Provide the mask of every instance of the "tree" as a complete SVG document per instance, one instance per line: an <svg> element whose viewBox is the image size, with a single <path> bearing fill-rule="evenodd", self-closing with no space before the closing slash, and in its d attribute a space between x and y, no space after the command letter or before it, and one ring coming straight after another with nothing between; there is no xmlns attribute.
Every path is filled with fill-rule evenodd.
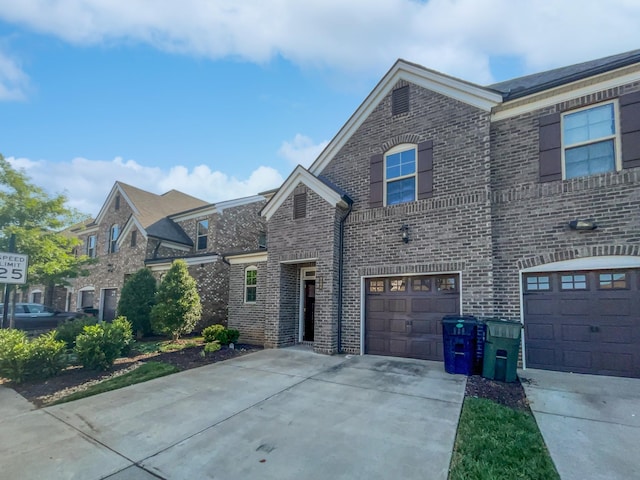
<svg viewBox="0 0 640 480"><path fill-rule="evenodd" d="M127 280L122 288L117 310L119 315L126 317L132 325L134 331L138 337L146 336L152 333L151 322L151 309L155 303L156 287L156 281L148 268L142 268Z"/></svg>
<svg viewBox="0 0 640 480"><path fill-rule="evenodd" d="M162 281L156 295L156 302L151 311L151 324L154 332L172 336L173 341L178 339L180 335L192 332L200 318L202 309L195 279L189 274L186 262L182 260L175 260Z"/></svg>
<svg viewBox="0 0 640 480"><path fill-rule="evenodd" d="M68 279L85 273L83 266L93 262L85 255L76 256L73 250L81 244L76 237L65 233L64 229L78 223L87 217L66 206L67 198L64 194L49 195L44 189L33 184L24 172L14 169L11 164L0 154L0 251L7 251L11 234L16 234L16 252L29 255L28 285L41 284L48 286L66 284Z"/></svg>

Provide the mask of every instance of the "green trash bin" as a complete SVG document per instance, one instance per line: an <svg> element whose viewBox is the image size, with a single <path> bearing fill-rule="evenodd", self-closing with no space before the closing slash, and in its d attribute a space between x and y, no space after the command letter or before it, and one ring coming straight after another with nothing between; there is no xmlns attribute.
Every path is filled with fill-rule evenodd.
<svg viewBox="0 0 640 480"><path fill-rule="evenodd" d="M486 325L482 377L490 379L511 382L516 381L517 375L517 364L520 345L522 324L518 321L496 320L485 320Z"/></svg>

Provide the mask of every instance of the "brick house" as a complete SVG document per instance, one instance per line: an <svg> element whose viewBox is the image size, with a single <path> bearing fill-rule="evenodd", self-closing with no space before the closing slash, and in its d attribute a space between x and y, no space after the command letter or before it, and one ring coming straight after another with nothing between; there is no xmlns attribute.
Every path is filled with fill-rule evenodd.
<svg viewBox="0 0 640 480"><path fill-rule="evenodd" d="M188 264L190 274L196 279L204 313L198 329L210 324L226 322L228 294L228 266L220 253L224 251L256 250L265 225L259 213L266 201L261 195L212 204L174 190L158 195L116 181L96 219L74 232L83 242L84 253L99 260L89 267L89 275L73 279L71 287L67 287L67 310L92 308L98 310L99 319L110 320L115 317L120 292L127 277L145 266L160 280L175 259L184 259Z"/></svg>
<svg viewBox="0 0 640 480"><path fill-rule="evenodd" d="M449 313L523 321L523 361L525 366L575 372L640 377L640 50L485 86L475 85L399 59L308 169L298 166L262 210L269 234L268 252L249 252L227 257L230 263L229 325L241 331L241 340L258 341L270 348L312 341L315 352L390 355L442 361L441 318Z"/></svg>

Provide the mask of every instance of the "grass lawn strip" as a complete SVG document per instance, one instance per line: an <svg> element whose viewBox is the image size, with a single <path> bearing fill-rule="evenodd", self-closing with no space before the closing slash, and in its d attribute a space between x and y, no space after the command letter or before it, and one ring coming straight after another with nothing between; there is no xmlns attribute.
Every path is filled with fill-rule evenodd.
<svg viewBox="0 0 640 480"><path fill-rule="evenodd" d="M172 365L161 362L150 361L141 364L136 368L125 373L93 385L82 391L78 391L52 403L49 405L54 405L67 402L118 389L135 384L143 382L170 374L178 372L178 368Z"/></svg>
<svg viewBox="0 0 640 480"><path fill-rule="evenodd" d="M488 399L467 397L464 402L459 424L451 465L449 480L511 480L515 479L542 480L551 480L560 478L554 466L534 418L530 412L515 410L498 404Z"/></svg>

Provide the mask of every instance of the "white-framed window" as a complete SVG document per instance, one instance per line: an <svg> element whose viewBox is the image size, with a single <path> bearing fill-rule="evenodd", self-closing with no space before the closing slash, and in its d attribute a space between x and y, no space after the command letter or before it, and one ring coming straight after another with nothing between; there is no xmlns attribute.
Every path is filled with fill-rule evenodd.
<svg viewBox="0 0 640 480"><path fill-rule="evenodd" d="M203 250L207 248L208 228L208 220L201 220L197 222L197 237L196 242L197 250Z"/></svg>
<svg viewBox="0 0 640 480"><path fill-rule="evenodd" d="M245 268L244 275L244 293L245 291L244 299L245 303L255 303L257 298L257 266L250 266Z"/></svg>
<svg viewBox="0 0 640 480"><path fill-rule="evenodd" d="M619 145L617 104L616 102L610 102L565 113L562 117L563 173L565 179L587 176L613 171L620 170L621 166L618 153L620 149Z"/></svg>
<svg viewBox="0 0 640 480"><path fill-rule="evenodd" d="M40 290L36 290L32 291L30 296L31 298L31 302L34 303L42 303L43 297L42 291Z"/></svg>
<svg viewBox="0 0 640 480"><path fill-rule="evenodd" d="M384 157L384 193L386 205L392 205L414 201L416 200L417 184L417 146L410 144L403 144L395 147L388 151Z"/></svg>
<svg viewBox="0 0 640 480"><path fill-rule="evenodd" d="M111 227L110 231L109 242L109 253L114 253L118 252L118 247L117 242L119 235L119 225L114 223Z"/></svg>
<svg viewBox="0 0 640 480"><path fill-rule="evenodd" d="M95 258L96 254L96 235L90 235L87 237L86 250L86 254L91 258Z"/></svg>

